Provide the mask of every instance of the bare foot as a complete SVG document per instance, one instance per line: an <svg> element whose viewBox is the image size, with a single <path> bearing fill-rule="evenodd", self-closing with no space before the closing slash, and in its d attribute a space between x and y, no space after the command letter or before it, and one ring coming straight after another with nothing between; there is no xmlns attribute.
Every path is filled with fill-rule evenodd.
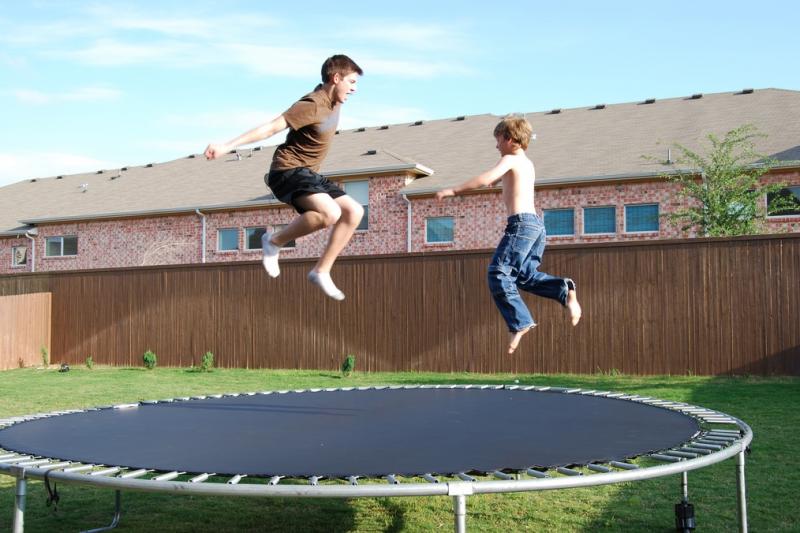
<svg viewBox="0 0 800 533"><path fill-rule="evenodd" d="M517 348L522 337L535 326L529 326L529 327L519 331L509 333L509 341L507 353L509 355L513 354L516 349Z"/></svg>
<svg viewBox="0 0 800 533"><path fill-rule="evenodd" d="M567 296L566 307L570 315L571 320L573 326L576 326L580 320L582 314L582 310L580 305L577 299L576 290L569 290Z"/></svg>

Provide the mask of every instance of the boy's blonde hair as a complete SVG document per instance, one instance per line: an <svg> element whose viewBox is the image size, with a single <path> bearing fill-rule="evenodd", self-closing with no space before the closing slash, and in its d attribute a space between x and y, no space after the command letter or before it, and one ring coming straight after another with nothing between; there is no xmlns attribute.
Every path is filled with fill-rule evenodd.
<svg viewBox="0 0 800 533"><path fill-rule="evenodd" d="M494 136L497 137L501 136L506 139L512 141L518 145L524 150L527 150L532 134L532 126L523 116L517 115L508 115L501 120L494 129Z"/></svg>

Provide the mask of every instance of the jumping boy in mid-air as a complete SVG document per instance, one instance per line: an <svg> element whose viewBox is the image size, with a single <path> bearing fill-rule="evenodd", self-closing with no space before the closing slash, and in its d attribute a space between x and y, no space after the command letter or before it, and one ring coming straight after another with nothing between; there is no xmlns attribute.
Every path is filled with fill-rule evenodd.
<svg viewBox="0 0 800 533"><path fill-rule="evenodd" d="M292 205L299 214L286 228L274 233L266 232L262 237L263 265L270 277L277 277L280 273L278 261L280 248L291 241L319 230L333 226L327 246L315 266L308 274L308 279L321 288L326 295L336 300L343 300L345 296L336 286L329 275L335 259L350 240L364 213L363 207L335 184L319 174L320 166L328 151L337 127L341 106L356 89L358 78L364 72L353 60L344 55L334 55L327 59L322 66L322 82L310 93L304 96L278 117L224 144L210 144L204 152L207 159L219 158L239 146L263 140L289 128L286 141L275 150L271 166L265 180L275 197L284 203Z"/></svg>
<svg viewBox="0 0 800 533"><path fill-rule="evenodd" d="M581 309L576 296L575 283L570 279L557 277L538 271L545 247L545 230L543 221L536 214L534 204L534 186L535 176L534 165L525 153L531 137L532 129L528 121L521 117L505 117L495 128L496 147L501 155L499 162L491 169L454 188L443 189L436 194L437 201L464 191L490 185L502 179L503 199L507 210L508 220L504 235L493 257L488 270L488 282L493 298L509 329L508 354L514 353L523 335L536 325L518 291L518 287L534 294L559 301L568 310L573 326L581 319Z"/></svg>

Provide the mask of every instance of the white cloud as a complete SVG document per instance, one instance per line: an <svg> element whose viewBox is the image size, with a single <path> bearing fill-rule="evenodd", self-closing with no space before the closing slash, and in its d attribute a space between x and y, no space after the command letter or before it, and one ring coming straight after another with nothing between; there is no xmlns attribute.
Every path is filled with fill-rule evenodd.
<svg viewBox="0 0 800 533"><path fill-rule="evenodd" d="M47 93L33 90L19 89L13 92L17 100L22 103L40 105L67 102L87 102L110 101L117 100L121 97L122 93L115 89L100 87L82 87L69 92L59 93Z"/></svg>
<svg viewBox="0 0 800 533"><path fill-rule="evenodd" d="M370 104L352 104L348 103L342 110L339 126L340 129L351 129L355 128L413 122L419 120L427 120L429 118L429 113L419 108L409 107L387 106Z"/></svg>
<svg viewBox="0 0 800 533"><path fill-rule="evenodd" d="M102 160L79 154L73 154L62 152L19 152L15 153L0 153L0 187L25 179L90 172L102 169L116 168L118 165Z"/></svg>
<svg viewBox="0 0 800 533"><path fill-rule="evenodd" d="M459 33L450 28L434 24L406 23L382 20L365 20L358 21L359 30L358 37L377 41L382 44L390 44L415 49L453 50L462 49L466 46L466 39Z"/></svg>

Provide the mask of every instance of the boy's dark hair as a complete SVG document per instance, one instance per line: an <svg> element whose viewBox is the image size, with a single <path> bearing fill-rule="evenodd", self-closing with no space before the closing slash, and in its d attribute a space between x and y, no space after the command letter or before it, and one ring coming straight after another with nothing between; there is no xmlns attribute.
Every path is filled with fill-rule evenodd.
<svg viewBox="0 0 800 533"><path fill-rule="evenodd" d="M337 54L326 59L321 68L321 73L323 84L331 81L336 73L345 76L354 72L359 75L363 75L363 70L351 59L347 56L342 54Z"/></svg>

